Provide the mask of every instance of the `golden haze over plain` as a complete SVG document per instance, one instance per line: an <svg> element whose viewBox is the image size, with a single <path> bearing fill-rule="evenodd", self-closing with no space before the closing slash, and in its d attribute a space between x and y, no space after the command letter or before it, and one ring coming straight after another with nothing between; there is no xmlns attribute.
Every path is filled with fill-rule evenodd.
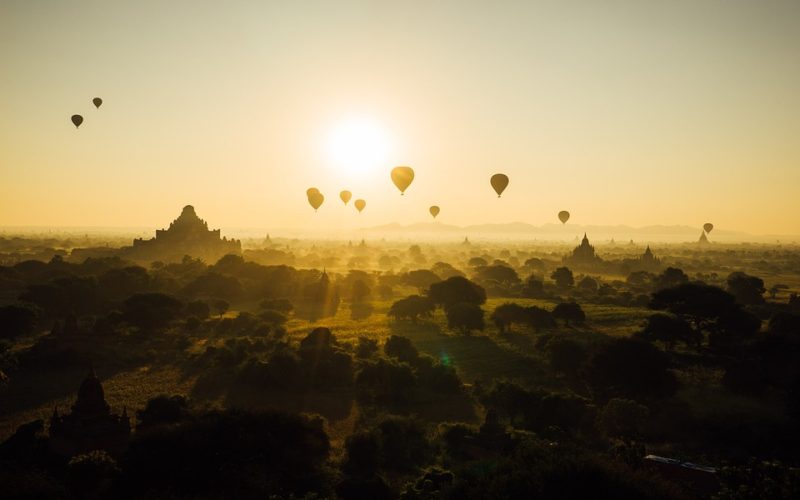
<svg viewBox="0 0 800 500"><path fill-rule="evenodd" d="M309 230L430 221L429 206L441 206L437 222L456 224L522 221L537 224L555 222L558 210L569 210L576 224L703 224L760 234L800 234L800 140L800 32L796 28L800 3L789 1L754 1L656 2L288 2L2 2L0 12L0 226L155 226L173 215L177 206L192 203L217 227L295 227ZM402 198L388 177L395 165L414 166L415 181ZM489 177L500 171L512 180L500 201L489 185ZM368 202L361 215L337 198L344 188ZM317 186L326 198L317 214L308 206L304 190ZM69 121L76 112L86 119L78 130ZM99 110L91 104L96 95L105 101Z"/></svg>

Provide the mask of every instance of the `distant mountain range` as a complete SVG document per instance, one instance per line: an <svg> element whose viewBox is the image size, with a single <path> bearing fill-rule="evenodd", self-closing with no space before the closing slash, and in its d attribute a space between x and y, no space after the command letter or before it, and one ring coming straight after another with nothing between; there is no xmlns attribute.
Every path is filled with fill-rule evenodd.
<svg viewBox="0 0 800 500"><path fill-rule="evenodd" d="M643 241L681 241L690 242L698 240L703 230L701 227L693 227L685 225L653 225L638 227L623 225L604 225L556 224L550 223L538 226L522 222L497 224L481 224L461 226L438 223L419 223L407 225L392 223L362 229L374 235L419 235L451 237L457 235L471 237L505 237L511 239L530 238L548 240L571 240L586 233L591 240L603 241L613 238L618 241L626 241L631 239ZM759 235L755 236L739 231L730 231L716 228L708 235L711 241L758 241L774 243L778 238L788 242L796 240L796 236Z"/></svg>

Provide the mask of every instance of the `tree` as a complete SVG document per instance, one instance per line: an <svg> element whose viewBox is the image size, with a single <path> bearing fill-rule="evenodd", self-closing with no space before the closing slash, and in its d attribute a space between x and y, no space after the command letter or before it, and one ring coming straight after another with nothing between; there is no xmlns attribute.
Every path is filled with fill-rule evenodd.
<svg viewBox="0 0 800 500"><path fill-rule="evenodd" d="M577 285L579 289L584 290L590 292L597 292L599 286L597 280L589 276L585 276L585 277L581 279Z"/></svg>
<svg viewBox="0 0 800 500"><path fill-rule="evenodd" d="M162 394L149 399L146 404L145 408L136 412L137 422L137 431L143 431L148 428L158 425L165 424L174 424L182 421L189 416L188 402L184 396L180 395L176 395L170 396Z"/></svg>
<svg viewBox="0 0 800 500"><path fill-rule="evenodd" d="M704 330L721 316L735 306L735 299L732 295L717 287L703 284L686 283L675 287L662 289L653 294L649 307L658 310L666 310L688 321L698 331Z"/></svg>
<svg viewBox="0 0 800 500"><path fill-rule="evenodd" d="M432 300L426 297L422 297L418 295L413 295L399 300L393 303L386 315L393 317L397 321L406 319L416 323L420 317L430 317L435 309L435 305Z"/></svg>
<svg viewBox="0 0 800 500"><path fill-rule="evenodd" d="M555 281L557 287L564 289L574 286L574 279L572 271L567 267L557 267L551 275L551 279Z"/></svg>
<svg viewBox="0 0 800 500"><path fill-rule="evenodd" d="M37 312L34 308L23 305L11 305L0 307L0 338L12 339L16 337L33 333L37 320L38 316Z"/></svg>
<svg viewBox="0 0 800 500"><path fill-rule="evenodd" d="M655 289L661 289L675 287L689 282L688 276L679 268L668 267L659 275L655 279Z"/></svg>
<svg viewBox="0 0 800 500"><path fill-rule="evenodd" d="M455 276L464 276L464 273L459 270L455 268L450 264L445 262L436 262L431 268L432 272L441 277L441 279L446 279Z"/></svg>
<svg viewBox="0 0 800 500"><path fill-rule="evenodd" d="M557 325L552 313L543 308L536 306L530 306L526 308L527 317L527 321L530 326L536 330L547 328L555 328Z"/></svg>
<svg viewBox="0 0 800 500"><path fill-rule="evenodd" d="M360 280L355 280L352 285L351 292L351 303L358 304L362 304L366 302L371 292L370 288L367 285L364 281Z"/></svg>
<svg viewBox="0 0 800 500"><path fill-rule="evenodd" d="M672 350L676 342L683 342L687 345L698 347L703 337L696 331L682 318L665 314L656 314L649 317L645 326L642 331L636 334L636 337L651 342L659 341L663 343L666 350Z"/></svg>
<svg viewBox="0 0 800 500"><path fill-rule="evenodd" d="M649 414L648 408L632 400L620 398L613 398L604 407L599 416L599 422L601 427L609 436L627 438L625 439L635 438L640 435L642 427L646 421Z"/></svg>
<svg viewBox="0 0 800 500"><path fill-rule="evenodd" d="M765 301L763 295L766 291L763 280L757 277L748 275L742 272L732 272L727 279L727 291L735 297L740 304L749 305L763 304Z"/></svg>
<svg viewBox="0 0 800 500"><path fill-rule="evenodd" d="M123 313L122 318L130 324L137 327L141 330L157 330L165 327L178 316L183 308L183 304L178 300L168 295L160 293L144 293L140 294L134 294L123 302Z"/></svg>
<svg viewBox="0 0 800 500"><path fill-rule="evenodd" d="M721 315L713 326L709 335L709 345L712 349L725 350L740 346L744 342L754 339L761 327L761 320L757 317L742 308L737 306L732 308Z"/></svg>
<svg viewBox="0 0 800 500"><path fill-rule="evenodd" d="M485 326L484 321L484 312L479 305L472 303L461 303L450 306L446 311L449 328L460 331L461 333L466 334L473 330L483 330Z"/></svg>
<svg viewBox="0 0 800 500"><path fill-rule="evenodd" d="M190 297L208 297L232 299L239 297L242 292L242 285L236 277L223 275L215 272L208 272L197 277L188 283L184 288L183 292Z"/></svg>
<svg viewBox="0 0 800 500"><path fill-rule="evenodd" d="M537 298L545 296L544 287L543 281L532 275L527 278L521 292L522 296L526 297Z"/></svg>
<svg viewBox="0 0 800 500"><path fill-rule="evenodd" d="M195 301L189 302L186 306L186 311L188 315L196 318L202 320L208 319L210 315L210 307L206 302L202 301Z"/></svg>
<svg viewBox="0 0 800 500"><path fill-rule="evenodd" d="M554 337L547 342L545 349L547 353L550 364L554 372L563 374L571 378L576 378L587 356L586 350L577 342L559 337Z"/></svg>
<svg viewBox="0 0 800 500"><path fill-rule="evenodd" d="M467 303L478 306L486 302L486 292L482 287L464 277L456 276L440 282L430 285L428 296L435 304L443 306L446 310L455 305Z"/></svg>
<svg viewBox="0 0 800 500"><path fill-rule="evenodd" d="M396 358L400 361L412 364L419 356L418 350L414 346L410 339L406 337L394 335L391 335L384 345L384 351L388 356Z"/></svg>
<svg viewBox="0 0 800 500"><path fill-rule="evenodd" d="M553 318L563 320L566 326L570 326L570 321L579 324L585 323L586 316L580 305L574 302L567 302L556 305L552 313Z"/></svg>
<svg viewBox="0 0 800 500"><path fill-rule="evenodd" d="M538 271L544 271L545 267L545 262L538 258L530 258L524 261L524 267L525 267L531 270Z"/></svg>
<svg viewBox="0 0 800 500"><path fill-rule="evenodd" d="M277 311L286 315L292 312L294 308L293 304L287 299L283 298L278 298L274 299L266 299L260 302L259 306L261 309Z"/></svg>
<svg viewBox="0 0 800 500"><path fill-rule="evenodd" d="M670 365L668 356L662 351L648 343L634 339L618 338L599 346L588 360L584 373L585 381L597 398L623 397L630 399L652 399L670 396L677 390L677 382L674 376L669 370Z"/></svg>
<svg viewBox="0 0 800 500"><path fill-rule="evenodd" d="M220 318L228 311L230 304L226 301L222 299L217 299L212 302L213 307L218 313Z"/></svg>
<svg viewBox="0 0 800 500"><path fill-rule="evenodd" d="M403 282L408 285L415 287L421 292L429 288L434 283L441 281L441 278L431 270L423 269L409 271L403 278Z"/></svg>
<svg viewBox="0 0 800 500"><path fill-rule="evenodd" d="M472 267L476 267L487 266L488 264L487 260L481 257L471 257L468 262L468 266Z"/></svg>
<svg viewBox="0 0 800 500"><path fill-rule="evenodd" d="M629 274L626 279L626 282L630 285L641 287L647 286L651 284L657 278L653 274L646 271L634 271Z"/></svg>
<svg viewBox="0 0 800 500"><path fill-rule="evenodd" d="M511 326L515 323L523 323L528 321L529 317L528 312L525 307L515 303L505 303L495 308L490 317L500 331L501 334L511 331Z"/></svg>
<svg viewBox="0 0 800 500"><path fill-rule="evenodd" d="M499 283L505 287L512 286L520 282L519 276L513 268L503 265L493 265L489 266L481 266L475 269L474 278L478 281L488 282L491 281Z"/></svg>

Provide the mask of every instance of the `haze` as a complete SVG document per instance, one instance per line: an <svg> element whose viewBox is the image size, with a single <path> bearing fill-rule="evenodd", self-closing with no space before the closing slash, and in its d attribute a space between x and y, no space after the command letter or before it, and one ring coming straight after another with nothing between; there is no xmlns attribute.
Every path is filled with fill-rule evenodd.
<svg viewBox="0 0 800 500"><path fill-rule="evenodd" d="M797 29L800 2L731 1L615 2L211 2L51 2L3 1L0 16L0 226L155 226L173 218L179 206L195 204L214 227L292 227L312 230L428 221L430 204L443 208L436 221L458 225L520 221L536 224L555 222L558 210L569 209L576 224L714 224L718 228L761 234L800 234L800 206L797 202L800 156L800 33ZM351 165L329 146L330 137L353 119L370 122L369 143L385 141L375 154L359 152L363 165ZM417 179L402 198L388 178L394 165L413 165ZM512 183L499 201L487 183L494 172L506 172ZM361 215L337 200L343 188L369 203ZM327 198L317 214L308 205L304 190L316 185ZM68 122L74 112L86 117L79 131ZM101 110L90 105L95 95L105 99Z"/></svg>

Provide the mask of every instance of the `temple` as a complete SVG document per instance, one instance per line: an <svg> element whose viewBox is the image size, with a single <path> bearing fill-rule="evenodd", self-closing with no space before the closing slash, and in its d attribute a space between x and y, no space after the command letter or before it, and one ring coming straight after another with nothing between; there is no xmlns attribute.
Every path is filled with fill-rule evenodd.
<svg viewBox="0 0 800 500"><path fill-rule="evenodd" d="M582 267L595 267L603 262L601 258L596 255L594 247L589 242L587 235L585 234L579 246L574 249L571 255L564 257L563 262L568 266L577 268Z"/></svg>
<svg viewBox="0 0 800 500"><path fill-rule="evenodd" d="M662 267L661 259L657 258L648 245L642 255L637 258L629 258L623 259L621 268L623 273L627 273L637 271L658 272Z"/></svg>
<svg viewBox="0 0 800 500"><path fill-rule="evenodd" d="M709 242L709 241L704 230L701 234L701 235L698 242L700 244L708 244Z"/></svg>
<svg viewBox="0 0 800 500"><path fill-rule="evenodd" d="M51 450L57 454L68 457L96 450L104 450L113 455L119 455L127 448L131 432L130 421L125 408L121 415L113 414L105 400L103 388L93 369L91 369L79 389L77 399L71 409L71 413L61 416L56 407L50 420L49 436Z"/></svg>
<svg viewBox="0 0 800 500"><path fill-rule="evenodd" d="M140 239L134 239L133 246L124 248L123 256L133 260L175 262L179 261L186 255L202 259L208 262L215 262L227 254L241 254L241 241L221 237L219 229L209 230L207 222L198 217L193 206L187 205L183 209L179 217L173 221L167 229L156 230L156 237L148 240Z"/></svg>

